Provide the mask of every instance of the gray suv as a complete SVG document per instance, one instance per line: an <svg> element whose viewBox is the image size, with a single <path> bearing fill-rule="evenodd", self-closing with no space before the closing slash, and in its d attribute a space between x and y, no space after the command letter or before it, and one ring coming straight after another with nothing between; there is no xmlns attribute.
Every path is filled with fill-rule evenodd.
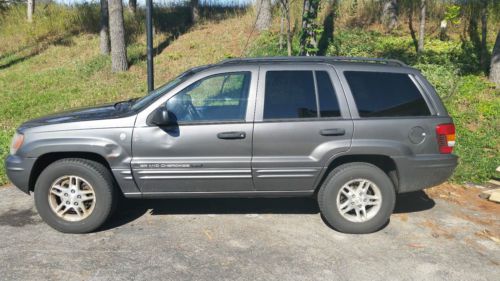
<svg viewBox="0 0 500 281"><path fill-rule="evenodd" d="M143 98L49 116L26 122L17 129L6 164L7 173L13 184L26 193L34 192L35 204L40 215L50 226L62 232L81 233L95 231L110 216L118 198L253 197L313 196L317 199L321 213L330 226L342 232L365 233L376 231L386 224L394 208L396 194L420 190L440 183L449 178L457 164L457 157L451 154L455 139L455 129L452 121L436 92L420 72L396 60L330 57L271 57L226 60L216 64L193 68Z"/></svg>

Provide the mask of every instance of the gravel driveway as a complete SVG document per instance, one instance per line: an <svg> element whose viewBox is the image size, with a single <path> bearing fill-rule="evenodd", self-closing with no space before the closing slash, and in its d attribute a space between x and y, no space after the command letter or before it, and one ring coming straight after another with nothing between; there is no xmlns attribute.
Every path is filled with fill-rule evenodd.
<svg viewBox="0 0 500 281"><path fill-rule="evenodd" d="M109 223L100 232L83 235L60 234L42 222L33 205L33 198L11 187L0 188L0 280L263 280L500 280L500 244L481 234L485 226L462 215L463 207L441 200L431 200L423 191L398 197L398 204L389 224L382 231L367 235L348 235L339 233L329 228L320 217L317 205L313 199L217 199L135 200L125 201ZM496 223L490 227L499 228L500 215L488 218ZM471 212L467 215L479 217L485 214Z"/></svg>

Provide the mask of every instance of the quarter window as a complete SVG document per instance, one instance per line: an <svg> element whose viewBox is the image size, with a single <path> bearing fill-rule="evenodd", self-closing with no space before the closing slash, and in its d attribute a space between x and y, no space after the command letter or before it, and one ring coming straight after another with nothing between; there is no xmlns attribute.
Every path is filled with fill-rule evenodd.
<svg viewBox="0 0 500 281"><path fill-rule="evenodd" d="M421 93L414 83L410 78L408 74L352 71L343 72L348 83L357 106L360 117L382 117L415 116L426 116L430 115L429 109Z"/></svg>
<svg viewBox="0 0 500 281"><path fill-rule="evenodd" d="M316 76L319 102L320 106L320 117L340 117L340 110L335 91L328 73L325 71L315 71Z"/></svg>
<svg viewBox="0 0 500 281"><path fill-rule="evenodd" d="M249 86L251 73L249 72L240 72L236 73L228 73L220 74L208 77L193 83L167 101L167 108L169 111L178 122L229 121L244 121L246 112Z"/></svg>

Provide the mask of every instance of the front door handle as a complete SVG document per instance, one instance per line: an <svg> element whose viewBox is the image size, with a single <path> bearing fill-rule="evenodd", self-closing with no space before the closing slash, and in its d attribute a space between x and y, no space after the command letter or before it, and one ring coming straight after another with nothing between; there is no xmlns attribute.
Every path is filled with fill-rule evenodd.
<svg viewBox="0 0 500 281"><path fill-rule="evenodd" d="M331 129L322 129L320 132L321 135L326 136L338 136L345 135L345 129L339 128L333 128Z"/></svg>
<svg viewBox="0 0 500 281"><path fill-rule="evenodd" d="M220 139L243 139L246 137L246 133L244 132L220 132L222 133L218 133L217 136Z"/></svg>

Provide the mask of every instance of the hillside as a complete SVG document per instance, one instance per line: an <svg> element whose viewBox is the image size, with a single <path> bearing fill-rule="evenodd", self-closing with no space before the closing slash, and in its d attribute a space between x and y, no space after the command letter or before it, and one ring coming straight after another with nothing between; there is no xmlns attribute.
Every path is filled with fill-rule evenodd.
<svg viewBox="0 0 500 281"><path fill-rule="evenodd" d="M128 55L131 66L128 72L117 74L110 73L110 58L99 54L99 39L93 22L82 22L81 14L74 15L61 8L49 6L53 10L34 27L27 26L23 21L6 19L0 31L0 39L4 44L0 46L0 85L2 102L0 106L0 157L5 158L8 153L10 140L16 127L25 120L71 108L92 105L142 96L146 94L146 82L145 39L139 19L126 15L126 25L131 34L128 49ZM323 52L327 55L381 57L400 59L422 71L437 88L457 126L457 140L456 152L460 157L460 164L452 180L459 182L484 182L493 176L495 168L500 164L500 115L500 91L495 89L475 67L473 52L470 46L459 41L439 41L433 33L426 43L426 54L417 58L412 46L412 39L404 29L389 35L373 27L360 28L341 25L337 27L334 39ZM279 23L276 19L271 31L258 34L253 30L254 14L240 10L224 14L220 18L180 30L160 31L155 38L157 53L155 60L155 85L159 86L190 67L216 62L227 57L284 55L286 50L278 48ZM54 21L54 15L64 16L79 24L70 27L65 21ZM0 184L7 183L2 160L0 166ZM83 12L86 18L95 18L95 9L86 8ZM169 19L179 20L175 15ZM33 40L27 40L29 34Z"/></svg>
<svg viewBox="0 0 500 281"><path fill-rule="evenodd" d="M109 67L109 58L99 54L99 39L96 34L84 33L66 37L63 42L59 41L52 42L34 50L30 48L11 55L0 54L0 85L2 102L0 104L0 158L4 159L8 155L10 140L16 127L25 120L71 108L88 106L146 95L146 84L145 39L142 35L137 41L129 46L128 53L132 65L128 73L112 74ZM188 68L202 64L213 63L225 58L240 56L251 32L253 20L252 15L240 15L215 22L207 22L192 28L173 40L169 38L169 34L158 34L155 40L155 45L167 45L155 58L155 85L159 86ZM0 184L5 184L7 180L4 170L4 161L0 161Z"/></svg>

